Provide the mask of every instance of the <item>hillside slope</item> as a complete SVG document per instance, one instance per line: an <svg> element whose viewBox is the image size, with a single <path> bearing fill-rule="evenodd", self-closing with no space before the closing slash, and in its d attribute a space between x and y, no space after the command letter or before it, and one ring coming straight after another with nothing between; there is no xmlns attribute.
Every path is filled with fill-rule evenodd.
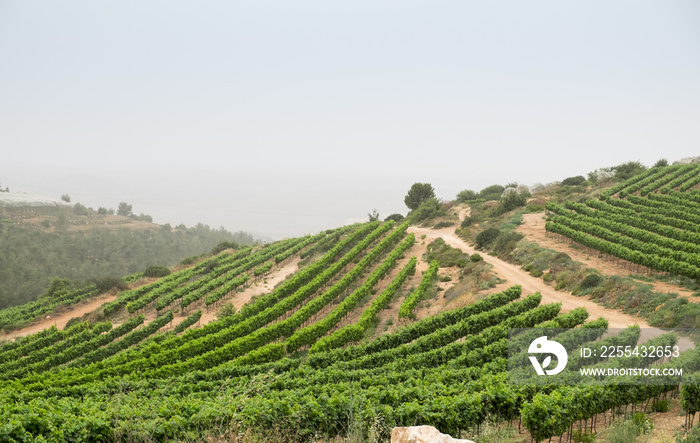
<svg viewBox="0 0 700 443"><path fill-rule="evenodd" d="M200 224L194 227L160 225L149 222L147 216L129 217L106 213L102 214L78 204L71 205L54 199L0 192L0 309L36 300L44 292L53 277L69 279L81 287L91 280L107 277L116 277L140 271L152 265L173 266L186 257L204 254L223 241L245 244L254 244L254 237L242 232L234 233Z"/></svg>

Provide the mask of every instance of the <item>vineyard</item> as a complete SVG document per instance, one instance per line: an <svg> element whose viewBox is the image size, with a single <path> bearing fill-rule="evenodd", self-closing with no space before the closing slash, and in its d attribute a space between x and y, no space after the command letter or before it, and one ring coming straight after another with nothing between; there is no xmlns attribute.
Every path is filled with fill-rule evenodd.
<svg viewBox="0 0 700 443"><path fill-rule="evenodd" d="M549 215L546 225L547 232L561 236L596 251L607 259L616 260L641 272L657 271L668 274L685 276L694 279L700 278L700 192L697 188L700 183L700 166L693 164L652 168L624 182L610 188L600 195L599 199L588 199L581 203L567 201L563 205L550 202L545 205Z"/></svg>
<svg viewBox="0 0 700 443"><path fill-rule="evenodd" d="M616 408L643 404L678 391L674 385L554 386L517 385L509 382L508 364L509 332L512 328L570 328L558 338L571 352L592 342L631 346L639 341L639 328L632 327L615 337L601 338L607 327L606 319L591 319L583 307L562 314L560 304L541 304L541 294L524 294L519 285L469 304L417 321L414 310L438 276L439 262L431 262L423 275L416 275L415 237L407 233L408 223L370 222L274 243L263 247L228 250L154 282L124 292L101 309L106 316L127 318L120 324L83 322L62 330L51 328L0 347L0 441L127 441L202 440L227 433L231 428L281 434L294 441L309 441L359 432L386 440L393 426L432 425L453 436L472 435L488 422L519 422L524 437L537 441L571 434L576 424L595 427L598 419L613 420ZM232 314L201 326L202 313L216 308L236 293L294 257L306 259L305 265L272 290L251 300ZM610 193L607 199L625 201L613 195L669 187L664 196L678 198L675 190L694 179L678 180L697 170L685 167L653 172ZM583 214L600 210L549 205L548 209L557 215L549 223L569 229L600 219L613 224L615 219ZM404 297L397 315L403 326L372 339L371 329L384 309L400 296ZM699 410L696 386L682 386L680 394L688 412ZM679 356L690 371L699 369L698 350L688 351ZM653 338L649 344L663 346L675 344L676 336L667 334ZM651 357L634 360L642 366L669 364L662 359ZM603 367L606 362L574 360L572 366ZM652 246L694 257L694 252L662 246L660 242ZM525 333L509 340L530 343L537 335ZM146 322L147 312L156 311L155 319ZM176 314L183 318L175 327L171 326Z"/></svg>

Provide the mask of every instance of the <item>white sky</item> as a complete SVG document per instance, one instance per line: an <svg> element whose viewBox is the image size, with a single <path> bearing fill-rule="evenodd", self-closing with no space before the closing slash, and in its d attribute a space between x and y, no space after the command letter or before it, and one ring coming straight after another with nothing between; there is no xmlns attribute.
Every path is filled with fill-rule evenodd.
<svg viewBox="0 0 700 443"><path fill-rule="evenodd" d="M527 184L552 181L634 159L650 165L663 156L671 160L700 154L700 7L697 1L354 1L350 2L0 1L0 184L12 189L56 196L66 193L86 205L116 207L120 200L132 203L135 211L151 214L158 223L204 223L276 238L312 232L362 219L375 207L382 216L407 211L402 199L413 181L432 182L440 198L452 199L459 190L515 181Z"/></svg>

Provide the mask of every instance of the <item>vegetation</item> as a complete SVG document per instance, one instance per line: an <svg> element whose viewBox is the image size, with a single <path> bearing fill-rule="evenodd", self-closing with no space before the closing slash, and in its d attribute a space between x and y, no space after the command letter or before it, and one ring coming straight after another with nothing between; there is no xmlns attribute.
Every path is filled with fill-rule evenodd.
<svg viewBox="0 0 700 443"><path fill-rule="evenodd" d="M431 184L427 183L414 183L409 190L405 197L404 202L410 210L415 210L419 208L426 200L435 198L435 193L433 188Z"/></svg>
<svg viewBox="0 0 700 443"><path fill-rule="evenodd" d="M169 229L130 230L125 228L111 229L95 228L75 231L57 229L49 232L24 226L19 223L0 223L3 240L0 244L0 309L36 300L39 294L44 292L52 277L56 276L74 281L76 286L81 286L92 280L138 272L155 263L161 266L171 266L177 264L182 257L198 254L208 250L221 241L228 241L237 244L252 244L254 240L249 234L241 233L233 234L223 229L215 230L201 224L194 227L173 232Z"/></svg>

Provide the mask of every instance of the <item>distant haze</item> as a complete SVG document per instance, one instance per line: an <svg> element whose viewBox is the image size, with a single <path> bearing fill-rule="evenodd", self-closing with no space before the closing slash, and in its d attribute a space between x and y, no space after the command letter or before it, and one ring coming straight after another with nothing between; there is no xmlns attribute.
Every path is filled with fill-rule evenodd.
<svg viewBox="0 0 700 443"><path fill-rule="evenodd" d="M413 182L431 182L440 198L453 199L460 189L480 189L491 184L548 182L637 159L649 166L663 156L671 161L700 154L700 7L696 1L659 1L345 2L84 2L0 1L0 186L55 197L65 193L89 207L116 207L121 200L133 204L134 212L150 214L157 223L204 223L273 238L298 235L361 220L375 207L383 218L394 212L407 213L402 199Z"/></svg>

